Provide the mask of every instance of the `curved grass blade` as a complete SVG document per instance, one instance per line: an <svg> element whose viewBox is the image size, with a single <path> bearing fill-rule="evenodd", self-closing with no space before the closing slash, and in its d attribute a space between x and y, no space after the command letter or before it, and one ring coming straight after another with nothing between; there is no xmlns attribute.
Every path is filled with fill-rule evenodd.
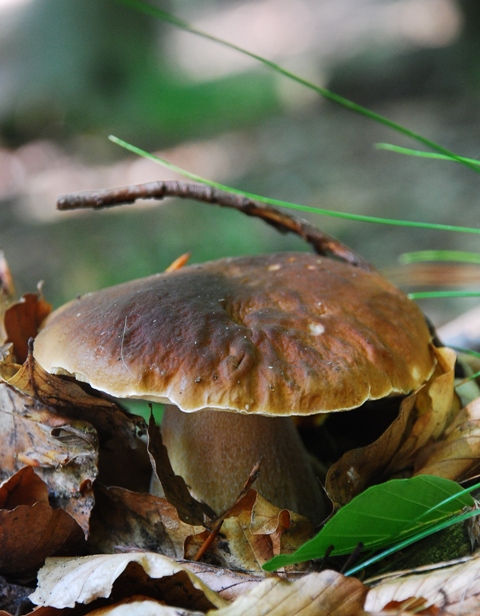
<svg viewBox="0 0 480 616"><path fill-rule="evenodd" d="M112 135L108 136L112 142L136 154L149 159L194 181L228 192L249 198L258 201L279 207L318 214L338 218L355 221L414 228L430 229L440 231L449 231L480 234L480 228L466 227L416 221L408 221L333 211L326 210L321 208L303 205L265 197L243 191L209 180L185 170L159 157L147 152Z"/></svg>
<svg viewBox="0 0 480 616"><path fill-rule="evenodd" d="M325 98L347 109L388 127L438 152L471 168L476 171L480 171L476 165L470 163L444 147L385 117L315 84L291 72L280 65L257 54L249 51L237 45L203 31L194 27L187 22L169 13L142 0L115 0L136 10L157 18L178 28L236 51L261 63L269 68L295 82L316 92Z"/></svg>
<svg viewBox="0 0 480 616"><path fill-rule="evenodd" d="M337 512L314 538L307 542L291 555L279 555L267 562L263 567L266 571L273 571L281 567L323 557L329 547L333 545L332 555L343 555L351 553L361 541L367 550L378 549L408 538L432 527L460 513L465 506L473 506L474 499L454 481L434 476L420 475L411 479L393 480L366 490Z"/></svg>
<svg viewBox="0 0 480 616"><path fill-rule="evenodd" d="M455 291L431 291L413 292L407 294L409 298L413 300L431 298L459 298L480 297L480 291Z"/></svg>
<svg viewBox="0 0 480 616"><path fill-rule="evenodd" d="M440 160L452 162L468 164L470 166L474 166L480 168L480 160L455 155L454 157L445 153L421 151L385 143L378 143L374 145L378 149L390 151L404 155L429 159Z"/></svg>
<svg viewBox="0 0 480 616"><path fill-rule="evenodd" d="M475 264L480 264L480 253L451 250L422 250L401 254L398 261L402 264L407 264L431 261L448 261Z"/></svg>

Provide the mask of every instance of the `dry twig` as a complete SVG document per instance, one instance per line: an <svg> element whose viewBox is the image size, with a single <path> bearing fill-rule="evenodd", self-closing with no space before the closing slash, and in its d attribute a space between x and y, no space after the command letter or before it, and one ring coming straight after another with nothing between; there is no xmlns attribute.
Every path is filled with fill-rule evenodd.
<svg viewBox="0 0 480 616"><path fill-rule="evenodd" d="M234 194L203 185L174 181L158 181L141 184L93 191L74 193L62 196L57 200L57 209L66 210L85 208L99 209L123 204L132 203L139 199L154 199L161 200L167 197L173 197L193 200L235 209L253 217L259 217L279 231L283 233L291 232L297 234L312 246L317 254L325 256L331 256L366 270L373 269L371 265L350 249L334 238L322 232L312 224L305 220L286 213L268 205Z"/></svg>

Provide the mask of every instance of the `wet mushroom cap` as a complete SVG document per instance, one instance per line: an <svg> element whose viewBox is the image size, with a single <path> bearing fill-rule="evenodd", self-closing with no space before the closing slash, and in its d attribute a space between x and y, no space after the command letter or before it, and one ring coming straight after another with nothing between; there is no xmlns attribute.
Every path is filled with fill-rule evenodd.
<svg viewBox="0 0 480 616"><path fill-rule="evenodd" d="M429 377L434 367L428 327L419 308L378 273L359 269L345 263L306 253L280 253L218 260L122 284L80 297L50 315L35 341L35 358L48 372L72 375L99 390L121 398L141 398L174 404L184 411L214 409L271 415L305 415L356 408L365 401L413 391Z"/></svg>

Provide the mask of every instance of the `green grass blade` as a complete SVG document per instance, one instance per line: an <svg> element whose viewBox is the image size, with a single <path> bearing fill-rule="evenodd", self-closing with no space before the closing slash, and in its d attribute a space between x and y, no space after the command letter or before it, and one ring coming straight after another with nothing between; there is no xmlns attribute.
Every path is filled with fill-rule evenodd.
<svg viewBox="0 0 480 616"><path fill-rule="evenodd" d="M453 517L429 528L392 546L389 548L371 557L348 570L343 574L346 576L350 576L383 559L402 549L403 549L437 532L476 516L480 515L480 509L474 509Z"/></svg>
<svg viewBox="0 0 480 616"><path fill-rule="evenodd" d="M455 291L428 291L416 292L408 293L408 297L413 300L431 298L461 298L480 297L480 291Z"/></svg>
<svg viewBox="0 0 480 616"><path fill-rule="evenodd" d="M279 207L318 214L326 216L354 221L413 228L427 229L441 231L458 232L480 234L480 228L466 227L416 221L408 221L334 211L265 197L232 188L206 179L183 169L159 157L145 151L110 134L109 139L114 143L136 154L149 159L194 181L234 194Z"/></svg>
<svg viewBox="0 0 480 616"><path fill-rule="evenodd" d="M378 149L390 151L409 156L438 160L461 163L468 163L469 166L474 166L480 169L480 161L478 160L461 156L452 156L445 154L421 151L385 143L378 143L374 145Z"/></svg>
<svg viewBox="0 0 480 616"><path fill-rule="evenodd" d="M451 346L449 344L449 347L458 353L469 355L478 359L480 359L480 352L472 350L473 349L466 349L461 347Z"/></svg>
<svg viewBox="0 0 480 616"><path fill-rule="evenodd" d="M449 261L473 264L480 264L480 254L471 252L451 250L423 250L401 254L398 261L403 264L407 264L430 261Z"/></svg>
<svg viewBox="0 0 480 616"><path fill-rule="evenodd" d="M470 163L444 147L397 123L383 116L313 83L295 74L276 63L225 40L193 27L187 22L173 15L142 0L115 0L136 10L157 18L187 32L219 44L254 59L272 70L297 83L314 91L329 100L347 109L370 119L406 136L471 168L476 171L480 170L475 164Z"/></svg>

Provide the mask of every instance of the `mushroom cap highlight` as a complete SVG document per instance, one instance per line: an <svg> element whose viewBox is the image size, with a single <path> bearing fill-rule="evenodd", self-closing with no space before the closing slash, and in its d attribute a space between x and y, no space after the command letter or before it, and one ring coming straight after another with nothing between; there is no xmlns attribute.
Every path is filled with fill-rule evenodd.
<svg viewBox="0 0 480 616"><path fill-rule="evenodd" d="M120 398L140 398L172 404L187 412L208 409L277 415L307 415L356 408L366 401L414 391L430 376L434 368L430 331L419 308L380 274L317 255L287 252L274 254L220 259L118 285L77 298L49 315L35 341L34 356L51 373L71 375L99 390Z"/></svg>

